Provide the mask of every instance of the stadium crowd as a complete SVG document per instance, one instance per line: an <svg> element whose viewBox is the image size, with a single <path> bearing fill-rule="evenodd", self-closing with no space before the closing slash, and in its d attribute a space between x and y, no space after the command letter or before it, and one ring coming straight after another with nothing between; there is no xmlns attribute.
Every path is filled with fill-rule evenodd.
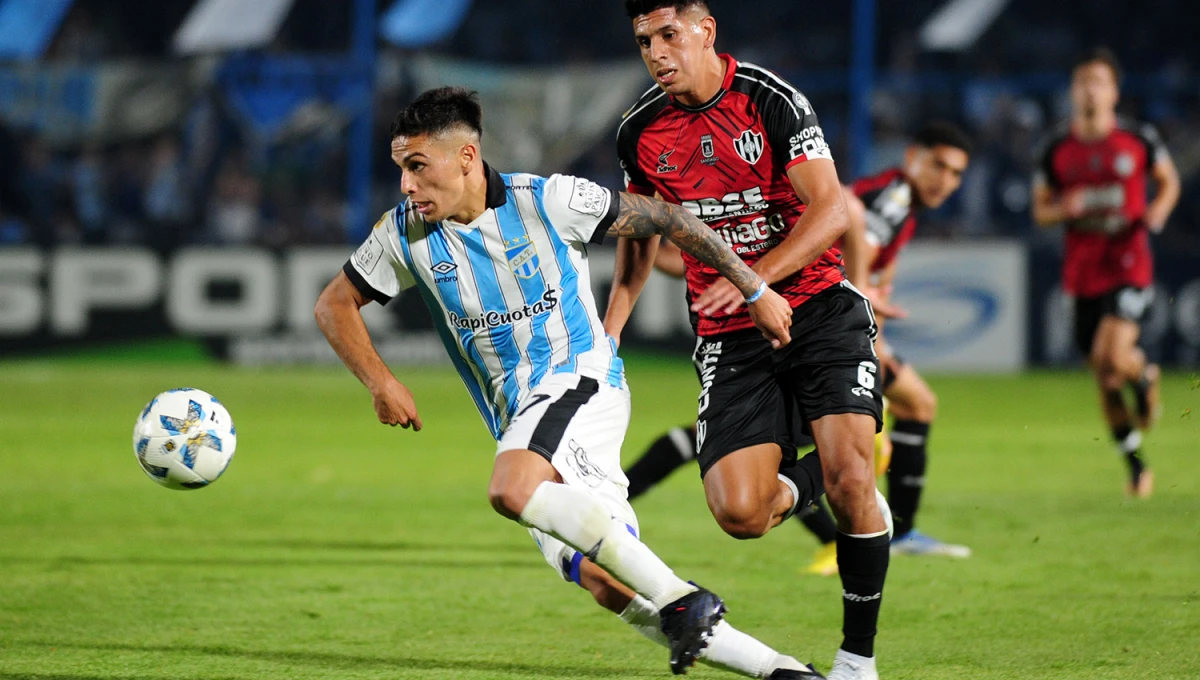
<svg viewBox="0 0 1200 680"><path fill-rule="evenodd" d="M1194 54L1197 49L1178 19L1185 0L1147 0L1136 5L1115 0L1074 0L1058 3L1015 0L973 48L961 53L932 53L920 49L920 25L939 4L936 0L878 4L878 24L889 26L876 45L878 80L871 105L874 137L862 169L868 173L895 162L919 121L935 116L959 120L975 137L977 152L960 195L927 219L920 238L1003 236L1042 239L1029 218L1029 184L1036 142L1066 114L1065 72L1075 54L1096 42L1119 42L1127 73L1122 111L1157 125L1180 168L1184 195L1161 244L1200 253L1200 79L1192 59L1164 56ZM61 145L35 129L12 124L0 104L0 244L144 243L163 249L186 243L284 245L346 242L345 134L267 144L246 132L216 85L197 91L187 113L173 127L135 139L96 139ZM786 0L759 0L755 13L722 12L721 46L747 60L769 63L810 95L843 173L849 173L846 83L852 3L797 3ZM591 1L477 0L460 29L430 53L518 66L631 59L634 53L622 12L597 13ZM93 64L121 60L178 61L169 44L190 3L162 3L152 10L133 0L75 2L43 61L46 66ZM348 49L351 22L345 7L316 0L297 0L269 51L334 53ZM580 154L570 170L615 188L622 182L611 140L607 135ZM384 149L391 114L412 94L404 84L375 93L374 148ZM373 214L392 204L397 173L384 153L374 156ZM586 7L588 30L564 31L560 27L575 24ZM411 56L380 44L394 63ZM790 26L796 30L763 32L763 26ZM0 63L0 72L26 66Z"/></svg>

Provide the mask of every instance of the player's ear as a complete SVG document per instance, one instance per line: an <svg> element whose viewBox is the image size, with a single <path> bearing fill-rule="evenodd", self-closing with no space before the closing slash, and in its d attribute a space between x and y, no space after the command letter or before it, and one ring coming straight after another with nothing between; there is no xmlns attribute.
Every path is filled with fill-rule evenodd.
<svg viewBox="0 0 1200 680"><path fill-rule="evenodd" d="M908 172L922 149L922 147L914 144L908 146L905 151L904 160L904 168Z"/></svg>
<svg viewBox="0 0 1200 680"><path fill-rule="evenodd" d="M716 19L711 15L707 15L701 20L700 25L704 38L704 48L714 48L716 36Z"/></svg>
<svg viewBox="0 0 1200 680"><path fill-rule="evenodd" d="M471 142L462 146L459 153L459 158L462 171L464 175L468 174L476 161L479 157L479 148L477 143Z"/></svg>

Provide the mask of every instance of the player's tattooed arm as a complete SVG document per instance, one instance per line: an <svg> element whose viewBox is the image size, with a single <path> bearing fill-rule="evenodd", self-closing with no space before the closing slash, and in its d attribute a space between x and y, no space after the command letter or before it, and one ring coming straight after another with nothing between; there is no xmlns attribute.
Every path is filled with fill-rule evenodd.
<svg viewBox="0 0 1200 680"><path fill-rule="evenodd" d="M609 236L641 239L660 234L696 258L715 269L728 280L748 299L758 291L763 279L745 264L715 232L685 209L680 206L640 195L622 192L617 217L608 231Z"/></svg>

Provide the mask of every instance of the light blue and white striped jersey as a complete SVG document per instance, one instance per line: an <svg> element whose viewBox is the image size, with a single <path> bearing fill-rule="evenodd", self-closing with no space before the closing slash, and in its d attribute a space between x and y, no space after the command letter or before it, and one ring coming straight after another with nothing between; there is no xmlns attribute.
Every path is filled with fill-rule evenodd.
<svg viewBox="0 0 1200 680"><path fill-rule="evenodd" d="M550 373L573 372L619 387L624 384L623 365L599 318L589 283L586 243L599 243L616 216L619 199L613 192L585 179L561 175L545 178L528 174L501 174L484 164L487 177L487 210L469 225L449 221L429 223L405 201L384 215L343 269L362 294L383 304L415 284L428 308L445 347L493 436L499 439L525 395Z"/></svg>

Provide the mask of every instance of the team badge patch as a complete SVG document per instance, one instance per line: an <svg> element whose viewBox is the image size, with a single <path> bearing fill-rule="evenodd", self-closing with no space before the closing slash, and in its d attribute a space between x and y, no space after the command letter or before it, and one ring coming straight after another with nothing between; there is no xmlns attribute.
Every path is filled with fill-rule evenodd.
<svg viewBox="0 0 1200 680"><path fill-rule="evenodd" d="M539 258L535 247L527 234L512 239L505 241L505 251L510 269L518 278L531 278L539 272Z"/></svg>
<svg viewBox="0 0 1200 680"><path fill-rule="evenodd" d="M751 130L746 130L737 138L733 140L734 149L740 158L752 165L756 164L761 157L764 147L763 136Z"/></svg>
<svg viewBox="0 0 1200 680"><path fill-rule="evenodd" d="M1134 171L1136 163L1132 155L1128 153L1119 153L1114 160L1114 169L1119 177L1126 178L1132 175Z"/></svg>

